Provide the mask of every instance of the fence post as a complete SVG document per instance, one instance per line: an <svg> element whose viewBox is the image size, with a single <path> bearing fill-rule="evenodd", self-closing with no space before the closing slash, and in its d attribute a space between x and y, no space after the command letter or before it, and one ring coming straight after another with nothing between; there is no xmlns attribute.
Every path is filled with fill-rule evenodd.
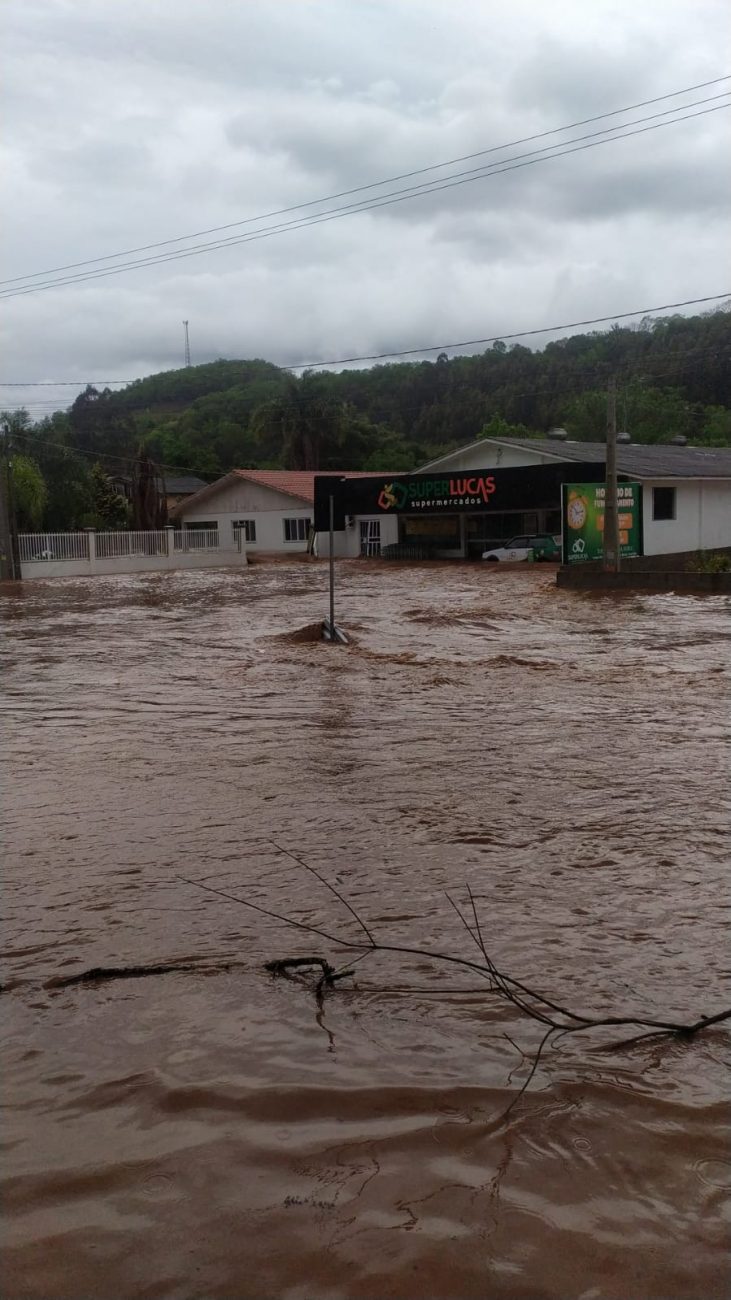
<svg viewBox="0 0 731 1300"><path fill-rule="evenodd" d="M168 567L172 567L174 559L174 527L169 524L165 526L166 544L166 552L168 559Z"/></svg>
<svg viewBox="0 0 731 1300"><path fill-rule="evenodd" d="M96 545L96 528L84 528L87 539L87 557L89 561L90 569L92 573L96 572L96 560L97 556Z"/></svg>

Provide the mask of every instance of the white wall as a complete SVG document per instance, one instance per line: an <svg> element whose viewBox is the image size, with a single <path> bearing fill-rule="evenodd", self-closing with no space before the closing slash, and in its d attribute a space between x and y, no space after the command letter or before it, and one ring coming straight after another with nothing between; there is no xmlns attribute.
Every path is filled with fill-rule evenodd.
<svg viewBox="0 0 731 1300"><path fill-rule="evenodd" d="M334 553L337 558L358 558L361 554L361 540L360 523L374 520L380 522L380 533L381 549L398 542L398 517L389 515L374 515L372 516L355 516L354 524L334 533ZM318 532L316 542L316 553L320 556L329 556L329 532Z"/></svg>
<svg viewBox="0 0 731 1300"><path fill-rule="evenodd" d="M659 479L643 482L644 550L646 555L652 555L731 546L731 480L696 480ZM663 521L653 519L653 487L674 487L676 494L676 519Z"/></svg>
<svg viewBox="0 0 731 1300"><path fill-rule="evenodd" d="M226 567L230 566L243 567L248 563L245 551L239 552L233 548L207 551L175 552L169 555L141 555L86 559L23 561L21 565L22 580L38 578L44 579L73 576L109 576L130 573Z"/></svg>
<svg viewBox="0 0 731 1300"><path fill-rule="evenodd" d="M205 501L179 510L177 516L184 526L189 523L211 521L219 531L222 545L234 546L233 523L243 519L253 519L256 525L256 542L246 543L248 553L299 553L307 551L307 542L284 542L284 518L314 519L314 506L304 501L248 480L241 479L223 486Z"/></svg>
<svg viewBox="0 0 731 1300"><path fill-rule="evenodd" d="M242 479L223 486L200 504L180 508L178 517L183 525L209 521L219 530L222 545L233 545L233 524L243 519L252 519L256 526L256 542L247 542L246 547L248 554L265 553L289 554L306 552L308 542L284 542L284 519L296 518L314 521L314 506L271 488ZM361 554L360 533L360 520L379 519L381 526L381 547L398 542L398 519L392 516L357 516L354 524L336 532L334 554L341 558L356 558ZM329 556L329 534L321 531L316 538L316 553L320 556Z"/></svg>

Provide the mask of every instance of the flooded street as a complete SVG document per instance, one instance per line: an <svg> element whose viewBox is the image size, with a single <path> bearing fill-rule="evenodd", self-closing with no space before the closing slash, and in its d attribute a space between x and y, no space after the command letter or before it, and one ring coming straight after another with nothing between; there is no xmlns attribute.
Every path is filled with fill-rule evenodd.
<svg viewBox="0 0 731 1300"><path fill-rule="evenodd" d="M500 968L580 1013L692 1020L731 1006L728 946L731 605L724 597L591 596L558 590L544 567L404 566L365 561L339 564L338 619L354 639L346 649L316 642L307 630L326 613L326 566L304 562L255 566L244 572L195 572L6 585L0 596L4 807L4 1297L8 1300L268 1300L347 1300L351 1297L662 1300L726 1296L731 1150L728 1137L729 1024L686 1040L650 1040L616 1053L603 1050L627 1032L579 1034L553 1042L518 1106L501 1118L527 1076L544 1030L461 971L409 955L370 954L319 1008L307 980L273 979L262 967L270 959L314 952L341 966L349 953L188 882L198 882L361 942L354 917L282 849L300 855L339 889L381 941L481 958L444 894L475 893L487 947ZM58 989L49 982L90 968L161 963L202 969Z"/></svg>

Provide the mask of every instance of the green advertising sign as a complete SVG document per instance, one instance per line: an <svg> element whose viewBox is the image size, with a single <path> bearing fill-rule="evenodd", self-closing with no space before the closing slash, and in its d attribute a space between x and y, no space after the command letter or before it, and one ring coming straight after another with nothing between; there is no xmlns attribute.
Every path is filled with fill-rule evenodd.
<svg viewBox="0 0 731 1300"><path fill-rule="evenodd" d="M562 487L563 564L572 564L602 559L605 509L605 484L588 483L574 484L566 483ZM642 489L639 483L619 483L617 489L620 557L635 557L643 554L642 512Z"/></svg>

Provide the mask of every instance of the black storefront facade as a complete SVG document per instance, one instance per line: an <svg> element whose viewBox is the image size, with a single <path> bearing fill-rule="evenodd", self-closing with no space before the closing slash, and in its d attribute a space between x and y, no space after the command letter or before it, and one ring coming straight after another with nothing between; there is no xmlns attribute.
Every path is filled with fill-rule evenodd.
<svg viewBox="0 0 731 1300"><path fill-rule="evenodd" d="M420 552L446 558L479 558L484 550L522 534L547 533L558 536L561 530L561 487L564 482L594 483L604 481L604 465L597 462L560 462L533 466L463 471L449 471L404 475L377 475L353 478L315 477L315 529L321 538L328 533L332 495L335 531L340 534L355 529L361 538L369 538L367 553L376 554L387 545L398 545L406 554ZM334 553L352 553L337 546Z"/></svg>

